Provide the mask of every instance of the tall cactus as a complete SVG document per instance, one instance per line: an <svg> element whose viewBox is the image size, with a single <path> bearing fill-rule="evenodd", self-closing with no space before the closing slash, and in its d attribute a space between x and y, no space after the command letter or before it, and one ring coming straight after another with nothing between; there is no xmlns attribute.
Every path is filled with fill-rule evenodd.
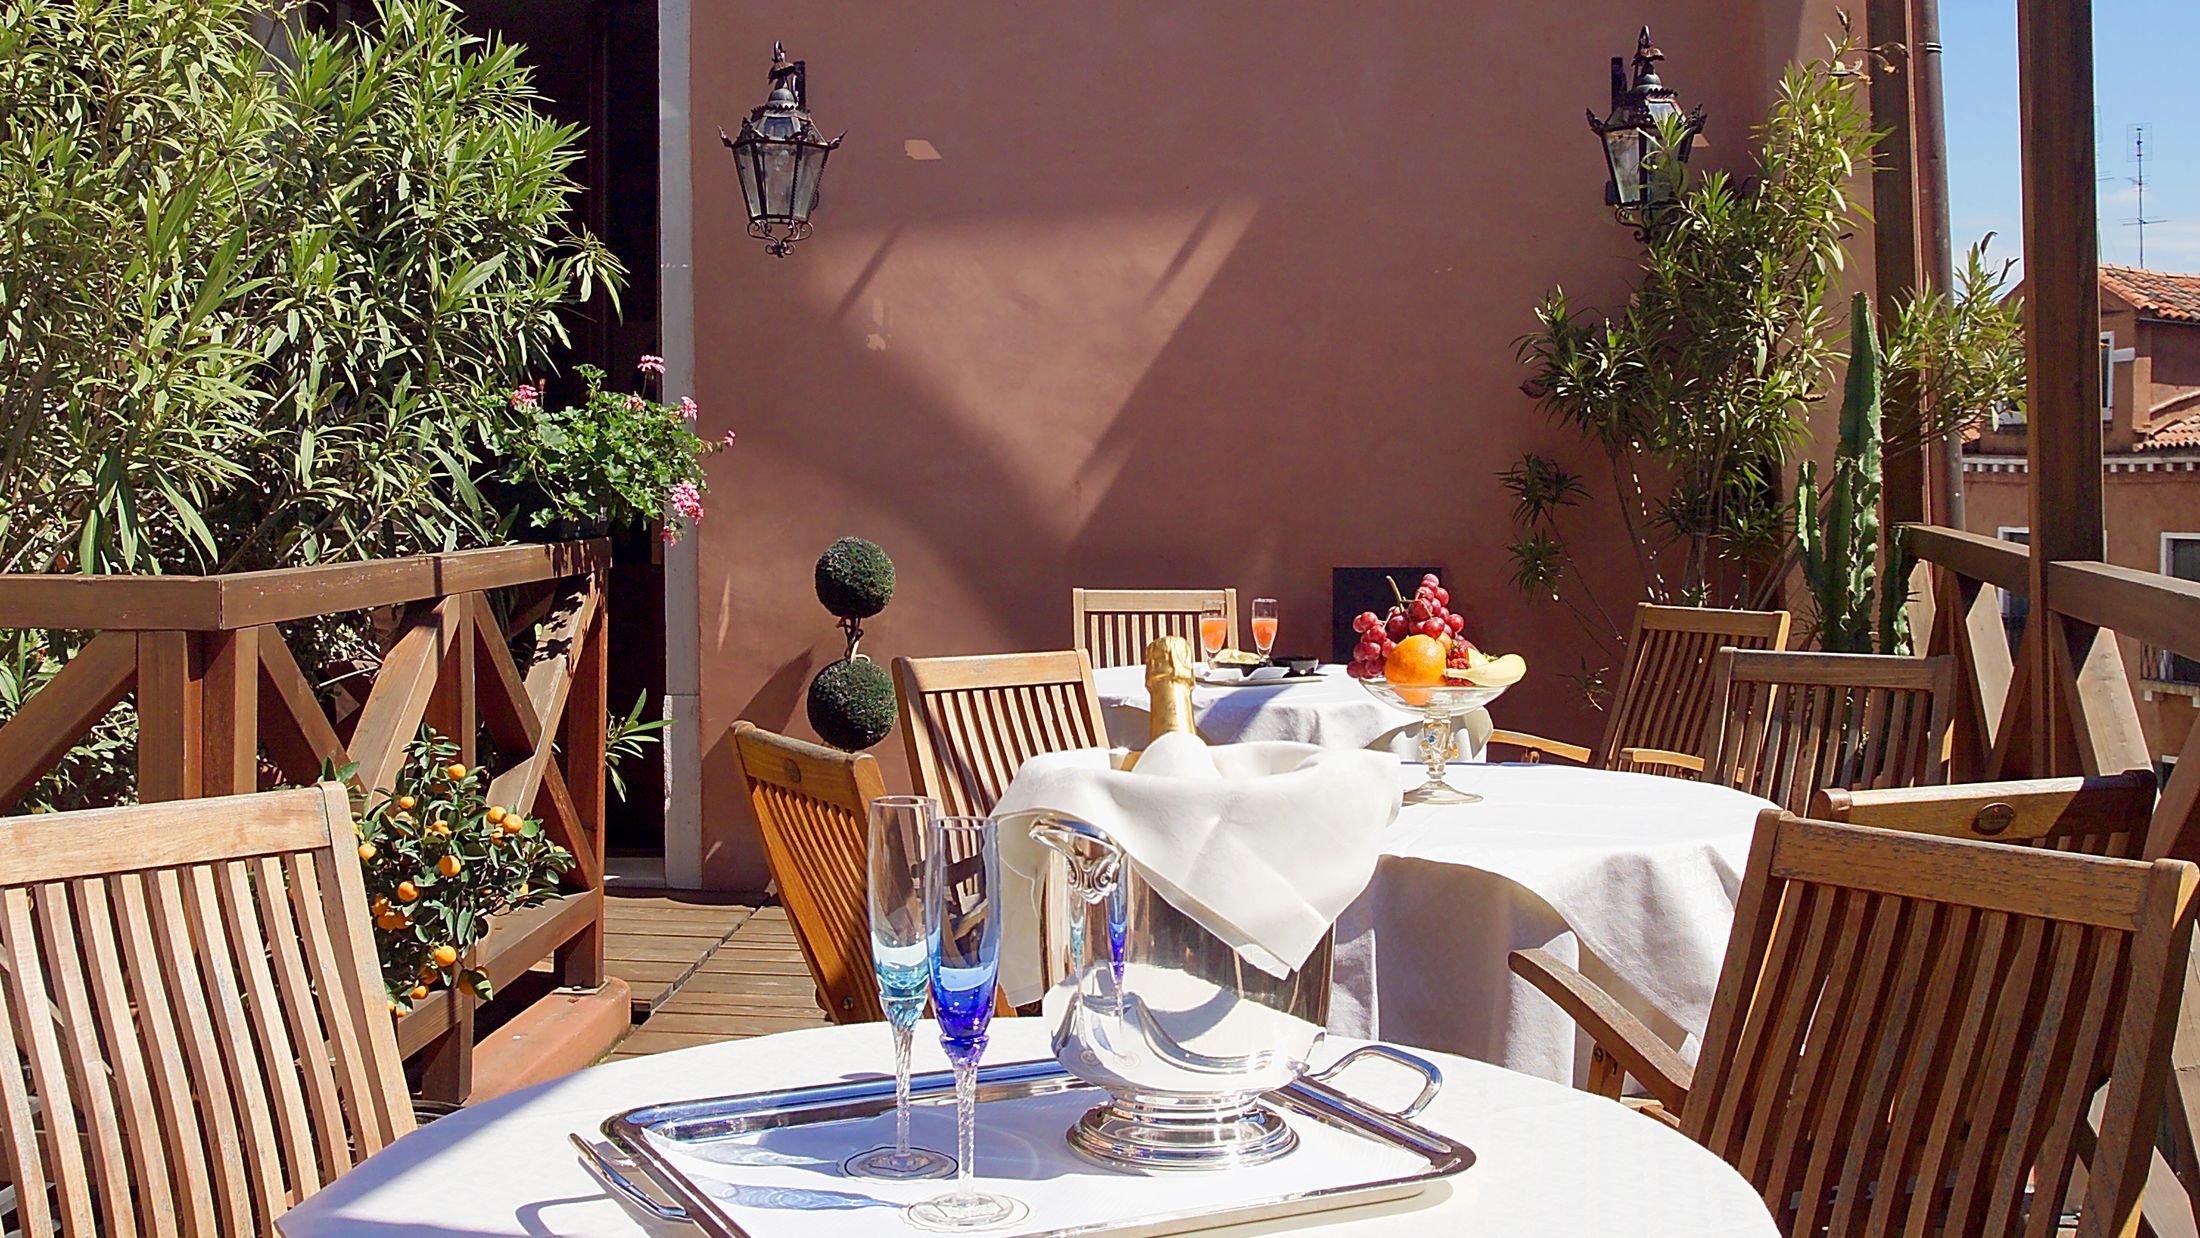
<svg viewBox="0 0 2200 1238"><path fill-rule="evenodd" d="M1899 652L1908 645L1903 574L1890 568L1883 589L1877 572L1880 536L1882 375L1878 335L1867 296L1858 292L1852 302L1852 344L1830 488L1821 498L1814 464L1807 460L1800 465L1796 511L1796 533L1804 577L1815 599L1821 648L1833 652Z"/></svg>

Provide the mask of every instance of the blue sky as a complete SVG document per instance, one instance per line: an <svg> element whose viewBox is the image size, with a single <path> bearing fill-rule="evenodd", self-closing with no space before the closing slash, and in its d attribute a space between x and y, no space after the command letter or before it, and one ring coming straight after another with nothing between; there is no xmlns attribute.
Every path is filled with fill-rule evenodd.
<svg viewBox="0 0 2200 1238"><path fill-rule="evenodd" d="M2097 166L2102 260L2132 265L2137 259L2138 230L2125 223L2137 214L2129 128L2151 124L2146 163L2146 215L2164 222L2146 227L2146 265L2157 269L2200 272L2200 113L2190 105L2200 72L2200 0L2095 0ZM1987 231L1997 232L1990 254L2014 258L2021 249L2021 181L2017 103L2015 0L1940 0L1949 157L1952 244L1957 256Z"/></svg>

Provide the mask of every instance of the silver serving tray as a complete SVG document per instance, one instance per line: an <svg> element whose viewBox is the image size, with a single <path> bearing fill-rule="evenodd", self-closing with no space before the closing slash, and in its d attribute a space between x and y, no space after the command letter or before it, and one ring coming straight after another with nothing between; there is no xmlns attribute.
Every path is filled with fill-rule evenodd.
<svg viewBox="0 0 2200 1238"><path fill-rule="evenodd" d="M1268 1094L1267 1101L1290 1115L1302 1116L1411 1155L1422 1167L1403 1175L1221 1205L1211 1210L1137 1215L1045 1230L1007 1228L984 1231L985 1238L1141 1238L1404 1199L1474 1164L1474 1152L1409 1120L1434 1094L1440 1082L1433 1065L1378 1044L1357 1049L1326 1070ZM713 1238L778 1238L742 1228L710 1194L656 1148L656 1141L700 1145L770 1129L862 1119L892 1111L894 1083L889 1077L644 1106L612 1116L601 1125L609 1147L572 1136L588 1167L627 1202L657 1220L688 1222ZM1372 1054L1422 1071L1429 1080L1420 1097L1400 1113L1378 1108L1324 1082L1355 1061ZM1055 1061L1044 1060L980 1067L977 1093L981 1125L985 1103L1080 1090L1092 1092L1096 1103L1107 1095L1071 1075ZM912 1077L912 1101L953 1096L952 1073L941 1071Z"/></svg>

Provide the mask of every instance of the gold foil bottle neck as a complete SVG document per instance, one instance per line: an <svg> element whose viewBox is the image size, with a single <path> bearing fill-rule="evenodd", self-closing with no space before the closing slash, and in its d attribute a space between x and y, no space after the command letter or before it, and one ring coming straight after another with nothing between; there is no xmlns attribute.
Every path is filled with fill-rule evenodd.
<svg viewBox="0 0 2200 1238"><path fill-rule="evenodd" d="M1192 695L1194 665L1190 643L1180 635L1161 636L1149 643L1145 652L1145 681L1149 697L1150 724L1149 742L1173 731L1197 735L1193 720ZM1135 767L1138 754L1133 753L1122 767L1128 769Z"/></svg>

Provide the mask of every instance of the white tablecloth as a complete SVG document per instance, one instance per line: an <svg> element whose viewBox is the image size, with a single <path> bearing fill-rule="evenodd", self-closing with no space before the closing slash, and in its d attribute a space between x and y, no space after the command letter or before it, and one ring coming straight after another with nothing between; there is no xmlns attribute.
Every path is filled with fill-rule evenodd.
<svg viewBox="0 0 2200 1238"><path fill-rule="evenodd" d="M425 1238L445 1235L598 1238L643 1234L694 1238L692 1228L645 1221L609 1195L579 1163L567 1133L595 1134L604 1117L647 1103L828 1081L891 1070L890 1040L884 1025L856 1025L794 1032L617 1062L473 1107L421 1129L339 1180L280 1220L286 1238ZM1477 1162L1413 1200L1211 1232L1247 1235L1313 1231L1336 1234L1417 1236L1465 1233L1580 1238L1769 1238L1778 1231L1745 1181L1707 1151L1658 1123L1604 1100L1478 1063L1432 1054L1447 1076L1445 1089L1418 1121L1471 1147ZM1048 1058L1046 1030L1035 1019L997 1021L989 1061ZM1405 1077L1378 1064L1358 1066L1338 1081L1378 1104L1396 1105L1411 1096ZM917 1070L943 1069L930 1023L919 1027ZM884 1235L914 1232L887 1216L874 1229ZM1319 1051L1326 1062L1350 1046L1334 1042ZM803 1232L798 1216L786 1233Z"/></svg>
<svg viewBox="0 0 2200 1238"><path fill-rule="evenodd" d="M1282 684L1214 687L1195 683L1193 690L1194 724L1211 745L1279 739L1330 747L1366 747L1378 737L1418 721L1418 716L1378 701L1345 674L1343 666L1323 666L1317 679ZM1150 698L1144 683L1143 666L1103 668L1093 674L1112 745L1143 748L1150 733Z"/></svg>
<svg viewBox="0 0 2200 1238"><path fill-rule="evenodd" d="M1510 973L1505 959L1514 948L1545 947L1580 966L1692 1059L1704 1031L1757 814L1770 803L1728 788L1654 776L1549 765L1455 765L1447 781L1488 798L1475 805L1406 807L1390 831L1373 882L1339 921L1330 1031L1446 1050L1552 1080L1579 1082L1587 1070L1587 1043L1554 1004ZM1400 779L1418 782L1419 766L1405 766Z"/></svg>

